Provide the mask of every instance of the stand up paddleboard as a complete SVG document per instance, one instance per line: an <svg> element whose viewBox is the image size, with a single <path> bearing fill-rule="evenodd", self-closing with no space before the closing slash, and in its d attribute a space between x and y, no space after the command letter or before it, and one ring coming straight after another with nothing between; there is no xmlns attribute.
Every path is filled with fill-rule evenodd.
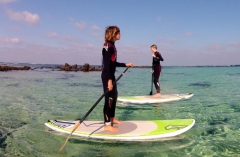
<svg viewBox="0 0 240 157"><path fill-rule="evenodd" d="M192 128L195 123L195 119L177 119L173 120L162 120L140 121L123 121L123 124L120 125L114 124L114 127L118 128L120 132L113 133L115 132L104 131L104 123L101 121L85 121L74 131L72 135L89 138L108 140L127 141L143 141L154 140L176 136L181 134L187 131ZM79 121L70 121L54 120L50 120L44 125L55 131L70 134L75 126Z"/></svg>
<svg viewBox="0 0 240 157"><path fill-rule="evenodd" d="M165 95L161 95L161 97L146 96L119 96L117 100L122 103L126 103L139 104L145 104L152 103L150 104L157 103L162 103L166 102L177 101L191 98L194 94L190 93L185 93L187 94L173 94Z"/></svg>

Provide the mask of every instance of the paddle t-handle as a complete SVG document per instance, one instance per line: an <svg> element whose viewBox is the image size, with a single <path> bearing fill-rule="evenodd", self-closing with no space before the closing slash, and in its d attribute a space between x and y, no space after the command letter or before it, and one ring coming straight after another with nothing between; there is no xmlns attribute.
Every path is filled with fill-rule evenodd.
<svg viewBox="0 0 240 157"><path fill-rule="evenodd" d="M104 93L96 102L90 109L83 117L75 126L71 133L69 135L61 147L60 146L59 152L63 149L70 137L73 133L80 125L87 117L97 105L101 100L109 91L109 90L105 91ZM117 82L125 73L128 69L130 67L127 67L117 79L113 82L113 87Z"/></svg>

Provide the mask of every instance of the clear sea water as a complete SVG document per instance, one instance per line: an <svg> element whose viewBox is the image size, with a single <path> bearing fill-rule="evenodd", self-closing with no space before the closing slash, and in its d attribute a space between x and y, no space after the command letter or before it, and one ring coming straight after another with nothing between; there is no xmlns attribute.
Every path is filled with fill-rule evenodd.
<svg viewBox="0 0 240 157"><path fill-rule="evenodd" d="M120 120L143 120L166 119L175 119L192 118L196 120L196 123L192 129L182 135L169 139L159 141L145 142L122 142L104 141L71 137L62 152L58 152L59 148L66 139L67 135L48 130L43 124L50 119L56 119L73 120L81 118L91 107L103 93L100 76L102 72L70 72L58 71L47 68L24 71L16 71L0 72L0 157L13 157L17 156L36 157L87 157L91 156L126 157L205 157L217 157L221 156L234 157L240 157L240 67L164 67L160 78L162 94L167 94L186 93L190 92L195 94L191 99L181 101L159 104L144 104L140 106L117 106L116 111L116 117ZM119 81L118 86L119 95L148 95L151 90L151 76L150 69L146 68L131 68L126 73ZM103 120L102 110L103 106L102 100L87 118L87 120ZM125 68L117 68L116 77L118 77Z"/></svg>

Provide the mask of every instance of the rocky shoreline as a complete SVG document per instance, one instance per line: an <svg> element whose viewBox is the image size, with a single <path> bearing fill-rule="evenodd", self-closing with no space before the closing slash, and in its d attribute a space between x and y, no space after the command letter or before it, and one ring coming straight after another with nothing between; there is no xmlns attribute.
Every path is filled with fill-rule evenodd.
<svg viewBox="0 0 240 157"><path fill-rule="evenodd" d="M52 69L54 71L72 71L79 72L77 71L87 72L96 71L100 71L102 70L101 66L91 66L90 64L86 63L84 65L80 66L76 64L72 65L66 63L62 66L47 66L49 67L44 66L38 67L25 66L19 67L21 66L11 66L3 64L4 65L0 65L0 71L4 71L21 70L34 70L47 68L48 69ZM152 68L149 66L135 66L132 68Z"/></svg>
<svg viewBox="0 0 240 157"><path fill-rule="evenodd" d="M31 69L30 66L17 67L4 65L0 65L0 71L4 71L17 70L30 70Z"/></svg>
<svg viewBox="0 0 240 157"><path fill-rule="evenodd" d="M71 65L67 63L66 62L64 66L58 66L57 68L63 71L81 71L85 72L94 71L100 71L102 70L101 67L95 67L91 66L87 63L86 63L81 67L79 67L79 69L77 64Z"/></svg>

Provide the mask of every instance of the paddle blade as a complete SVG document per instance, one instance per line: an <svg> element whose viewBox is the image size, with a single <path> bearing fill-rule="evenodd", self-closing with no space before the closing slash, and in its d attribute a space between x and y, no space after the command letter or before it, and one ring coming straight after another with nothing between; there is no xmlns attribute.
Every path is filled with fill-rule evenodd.
<svg viewBox="0 0 240 157"><path fill-rule="evenodd" d="M65 141L61 147L60 146L59 152L64 148L67 142L74 131L79 127L81 123L79 121L74 128Z"/></svg>

